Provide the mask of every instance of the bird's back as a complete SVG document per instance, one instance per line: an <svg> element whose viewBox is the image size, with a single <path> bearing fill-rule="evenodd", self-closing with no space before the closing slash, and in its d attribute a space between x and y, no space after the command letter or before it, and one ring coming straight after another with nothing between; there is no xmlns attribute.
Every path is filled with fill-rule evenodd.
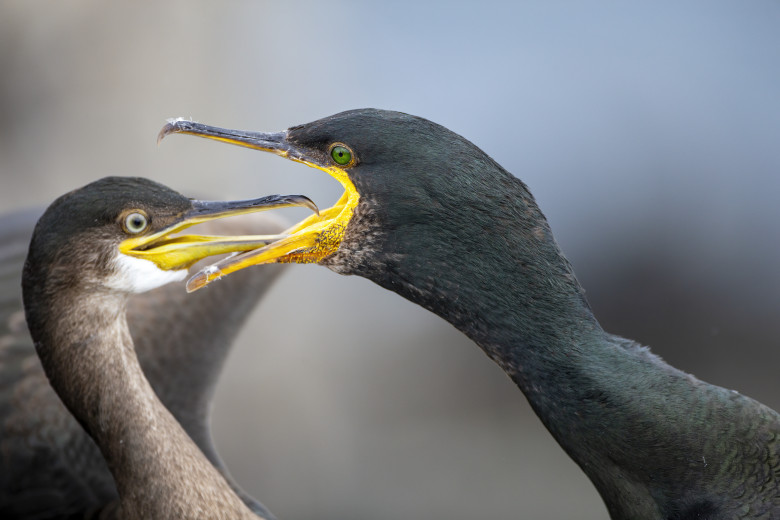
<svg viewBox="0 0 780 520"><path fill-rule="evenodd" d="M112 480L104 478L108 470L97 447L67 411L49 384L38 359L25 322L21 296L21 273L31 234L41 211L29 210L3 216L0 226L0 518L55 518L83 512L85 504L99 505L113 499L116 495Z"/></svg>
<svg viewBox="0 0 780 520"><path fill-rule="evenodd" d="M579 377L577 386L587 390L575 405L576 420L558 417L554 423L548 419L556 411L538 410L555 437L589 476L599 491L613 519L679 520L780 519L780 414L760 403L737 392L704 382L669 365L635 342L607 334L597 359L583 358L588 365L587 377ZM552 406L563 401L558 395Z"/></svg>

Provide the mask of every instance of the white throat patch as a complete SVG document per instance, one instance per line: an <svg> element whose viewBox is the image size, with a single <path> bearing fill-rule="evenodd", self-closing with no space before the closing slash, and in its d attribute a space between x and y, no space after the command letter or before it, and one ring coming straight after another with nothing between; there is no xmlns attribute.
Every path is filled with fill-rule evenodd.
<svg viewBox="0 0 780 520"><path fill-rule="evenodd" d="M106 285L110 288L118 291L132 293L142 293L161 286L171 282L182 281L187 275L188 271L185 269L173 271L166 271L161 269L151 261L133 257L118 253L115 258L116 274L107 281Z"/></svg>

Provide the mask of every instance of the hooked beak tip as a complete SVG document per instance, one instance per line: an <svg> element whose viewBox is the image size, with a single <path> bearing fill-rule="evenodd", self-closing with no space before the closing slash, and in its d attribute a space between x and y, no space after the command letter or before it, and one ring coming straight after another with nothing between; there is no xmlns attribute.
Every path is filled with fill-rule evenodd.
<svg viewBox="0 0 780 520"><path fill-rule="evenodd" d="M168 119L166 123L159 132L157 136L157 145L159 146L160 143L164 138L173 133L178 133L184 131L182 123L190 122L183 117L179 117L175 118Z"/></svg>

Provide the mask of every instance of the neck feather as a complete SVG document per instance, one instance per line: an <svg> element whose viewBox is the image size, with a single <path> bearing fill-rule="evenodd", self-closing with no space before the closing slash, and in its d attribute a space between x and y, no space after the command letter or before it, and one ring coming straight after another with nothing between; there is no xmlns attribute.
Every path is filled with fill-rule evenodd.
<svg viewBox="0 0 780 520"><path fill-rule="evenodd" d="M480 185L437 189L435 199L424 201L402 198L393 190L383 194L381 201L363 194L338 255L326 262L333 270L364 276L440 315L474 340L511 375L518 370L519 356L548 349L557 349L603 333L592 313L570 265L561 252L543 215L523 183L500 169L492 172L491 180ZM420 206L430 208L430 214L420 215Z"/></svg>
<svg viewBox="0 0 780 520"><path fill-rule="evenodd" d="M682 482L692 490L706 472L714 471L720 445L713 423L718 417L727 428L743 410L758 410L771 426L777 416L751 401L705 383L667 365L640 346L604 332L593 315L570 266L561 253L540 210L521 182L503 177L501 191L474 195L464 188L449 199L443 190L437 191L436 210L427 218L409 219L414 209L400 198L390 204L364 196L341 246L347 254L330 259L328 266L340 272L364 276L441 316L476 342L515 381L550 432L595 483L615 517L642 517L618 512L658 511L655 499L643 484L652 481L654 488L675 493ZM675 474L670 471L669 460L686 460L695 452L698 458ZM464 204L463 192L475 200ZM756 432L739 432L746 439ZM655 476L662 475L668 480L659 483Z"/></svg>
<svg viewBox="0 0 780 520"><path fill-rule="evenodd" d="M71 290L54 292L47 300L25 298L28 319L40 358L53 387L68 408L98 444L116 481L121 503L122 516L126 518L197 518L205 512L216 518L248 517L253 516L158 399L142 372L135 353L125 317L126 296L114 293Z"/></svg>

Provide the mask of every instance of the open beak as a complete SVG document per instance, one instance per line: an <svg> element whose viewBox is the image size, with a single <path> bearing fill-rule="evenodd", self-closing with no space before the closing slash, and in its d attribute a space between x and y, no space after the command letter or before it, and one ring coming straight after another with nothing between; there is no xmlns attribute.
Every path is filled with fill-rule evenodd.
<svg viewBox="0 0 780 520"><path fill-rule="evenodd" d="M182 119L168 121L158 135L158 143L169 134L176 133L187 134L272 153L326 172L340 182L345 190L335 205L305 219L286 231L286 237L257 249L225 259L199 272L187 282L187 291L192 292L225 275L253 265L272 263L307 263L318 262L336 252L342 241L347 225L359 200L359 194L344 168L324 163L288 141L286 131L273 133L251 132L220 128Z"/></svg>
<svg viewBox="0 0 780 520"><path fill-rule="evenodd" d="M192 200L191 208L176 218L174 222L157 232L138 235L124 240L119 246L120 252L126 255L150 261L163 270L179 270L188 268L201 259L214 255L245 252L258 249L279 240L283 240L287 235L210 236L202 235L174 235L191 226L216 219L285 207L302 206L318 212L316 205L307 197L300 195L272 195L266 197L250 200L225 202Z"/></svg>

